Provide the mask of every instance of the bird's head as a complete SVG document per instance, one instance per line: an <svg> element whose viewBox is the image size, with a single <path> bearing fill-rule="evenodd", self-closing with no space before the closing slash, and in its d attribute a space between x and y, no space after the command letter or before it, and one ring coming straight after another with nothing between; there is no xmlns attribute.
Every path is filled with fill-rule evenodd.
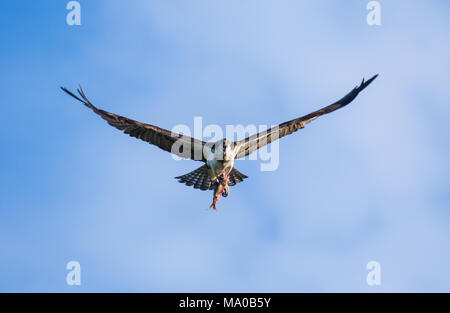
<svg viewBox="0 0 450 313"><path fill-rule="evenodd" d="M231 160L234 158L233 151L233 144L230 140L226 139L222 139L209 146L210 147L211 151L216 159L216 160L227 161Z"/></svg>

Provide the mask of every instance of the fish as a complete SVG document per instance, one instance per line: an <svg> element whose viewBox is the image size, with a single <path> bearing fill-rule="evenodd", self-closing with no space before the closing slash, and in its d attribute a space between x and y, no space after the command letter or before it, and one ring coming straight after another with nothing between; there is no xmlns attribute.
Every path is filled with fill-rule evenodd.
<svg viewBox="0 0 450 313"><path fill-rule="evenodd" d="M228 179L229 179L228 175L224 174L222 179L221 182L215 182L214 185L213 202L209 207L209 209L212 208L217 211L216 205L221 196L226 197L228 196L229 192Z"/></svg>

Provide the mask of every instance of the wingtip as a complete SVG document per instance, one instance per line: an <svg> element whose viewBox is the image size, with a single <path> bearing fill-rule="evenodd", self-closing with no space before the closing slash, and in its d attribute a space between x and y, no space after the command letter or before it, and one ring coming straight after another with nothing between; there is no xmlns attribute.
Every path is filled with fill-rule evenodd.
<svg viewBox="0 0 450 313"><path fill-rule="evenodd" d="M369 84L379 76L379 74L377 74L375 75L367 81L366 80L366 84Z"/></svg>
<svg viewBox="0 0 450 313"><path fill-rule="evenodd" d="M81 93L79 88L77 90L80 96L80 97L77 96L73 93L64 87L60 87L62 90L74 98L81 102L86 106L89 108L94 109L96 108L89 102L89 101L84 94L84 93L81 89ZM82 87L80 85L80 89Z"/></svg>
<svg viewBox="0 0 450 313"><path fill-rule="evenodd" d="M365 88L370 84L371 84L373 80L375 80L378 76L380 74L377 74L375 75L368 80L366 81L363 77L363 79L359 87L356 88L358 91L359 92L363 90Z"/></svg>

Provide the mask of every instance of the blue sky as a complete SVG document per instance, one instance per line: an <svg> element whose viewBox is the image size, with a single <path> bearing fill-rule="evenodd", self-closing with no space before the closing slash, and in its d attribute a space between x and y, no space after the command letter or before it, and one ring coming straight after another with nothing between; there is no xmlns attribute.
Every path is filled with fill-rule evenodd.
<svg viewBox="0 0 450 313"><path fill-rule="evenodd" d="M150 292L173 291L450 291L450 253L449 132L448 74L450 70L449 3L442 1L381 1L382 26L366 25L366 1L137 1L82 1L82 26L66 26L66 1L1 1L0 54L3 130L0 134L1 153L0 158L0 291L146 291ZM280 167L274 172L260 172L259 161L236 161L236 167L250 178L232 189L229 197L220 201L217 212L207 211L212 195L181 185L172 178L197 168L198 162L173 160L168 153L122 134L58 90L61 85L73 89L81 83L93 103L107 110L169 129L178 124L193 125L193 116L202 116L204 124L268 124L279 123L310 112L342 97L363 78L380 72L380 77L348 107L311 123L305 129L280 141ZM82 267L81 287L66 285L66 263L76 259ZM366 263L375 260L381 264L382 286L366 285Z"/></svg>

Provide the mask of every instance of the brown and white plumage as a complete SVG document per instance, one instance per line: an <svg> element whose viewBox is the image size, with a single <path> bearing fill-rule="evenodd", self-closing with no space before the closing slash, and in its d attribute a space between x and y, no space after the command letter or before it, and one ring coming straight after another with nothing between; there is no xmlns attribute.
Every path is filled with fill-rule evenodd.
<svg viewBox="0 0 450 313"><path fill-rule="evenodd" d="M239 150L237 153L236 158L241 158L248 155L262 147L278 139L297 131L298 130L304 128L304 126L322 115L328 114L345 106L354 100L358 94L370 84L379 75L376 75L366 81L363 79L361 85L356 87L341 99L334 103L323 108L301 117L282 123L275 127L246 138L240 141L233 143L239 146Z"/></svg>
<svg viewBox="0 0 450 313"><path fill-rule="evenodd" d="M225 138L214 143L209 143L187 136L181 135L153 125L143 123L99 109L88 100L81 87L77 90L79 97L61 86L62 90L84 104L114 127L133 137L143 140L164 150L185 158L204 162L205 164L190 173L176 177L180 182L201 190L209 190L213 189L220 190L224 189L224 196L228 196L228 186L234 186L248 177L234 168L234 159L244 157L272 142L303 128L307 124L319 117L344 107L355 99L359 93L369 85L379 75L375 75L370 79L361 83L340 100L319 110L298 118L280 124L268 130L248 137L239 141L231 142ZM225 181L224 188L214 188ZM213 203L213 208L218 199L216 194L216 199Z"/></svg>
<svg viewBox="0 0 450 313"><path fill-rule="evenodd" d="M196 189L207 190L212 190L214 187L212 183L211 176L211 171L206 164L195 170L184 175L179 176L174 178L179 180L180 183L184 183L188 186L192 186ZM248 177L240 172L235 168L233 167L228 174L229 178L228 186L233 186L242 181Z"/></svg>
<svg viewBox="0 0 450 313"><path fill-rule="evenodd" d="M143 140L160 148L165 151L174 153L181 157L185 157L184 151L176 150L172 151L173 144L178 141L181 141L189 143L191 147L190 153L187 155L190 159L204 161L202 149L206 142L187 136L174 133L162 128L152 125L143 123L118 115L99 109L90 102L85 95L81 87L77 90L80 97L77 96L65 88L61 87L62 90L81 102L105 120L112 126L133 137ZM195 158L195 156L200 156L199 158Z"/></svg>

